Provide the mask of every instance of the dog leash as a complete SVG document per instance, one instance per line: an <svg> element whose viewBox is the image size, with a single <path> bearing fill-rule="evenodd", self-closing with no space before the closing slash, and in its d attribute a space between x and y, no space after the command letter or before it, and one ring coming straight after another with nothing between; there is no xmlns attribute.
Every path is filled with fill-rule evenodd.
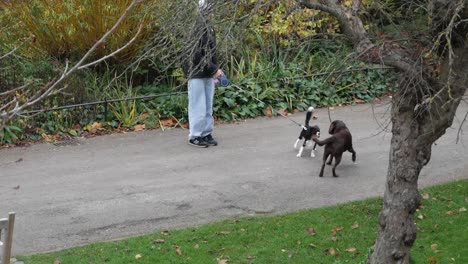
<svg viewBox="0 0 468 264"><path fill-rule="evenodd" d="M305 130L307 130L307 129L304 125L299 123L292 119L280 112L275 110L274 108L269 105L259 99L255 96L253 96L255 100L256 100L261 103L265 105L268 105L272 111L273 111L297 125L301 127ZM239 86L232 83L230 83L230 87L231 86L243 92L247 93L249 92L245 90L240 87Z"/></svg>

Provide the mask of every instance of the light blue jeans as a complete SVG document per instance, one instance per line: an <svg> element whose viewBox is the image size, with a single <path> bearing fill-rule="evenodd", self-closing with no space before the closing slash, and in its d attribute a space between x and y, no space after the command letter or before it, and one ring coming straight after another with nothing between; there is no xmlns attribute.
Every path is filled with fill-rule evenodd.
<svg viewBox="0 0 468 264"><path fill-rule="evenodd" d="M189 104L188 108L189 118L189 139L206 136L212 133L214 127L213 110L213 102L215 86L213 78L193 78L188 81L188 96Z"/></svg>

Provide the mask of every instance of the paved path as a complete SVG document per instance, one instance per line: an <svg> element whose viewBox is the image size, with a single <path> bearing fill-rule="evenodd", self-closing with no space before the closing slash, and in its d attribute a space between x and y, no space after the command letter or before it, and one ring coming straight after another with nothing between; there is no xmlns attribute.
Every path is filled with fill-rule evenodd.
<svg viewBox="0 0 468 264"><path fill-rule="evenodd" d="M121 134L78 140L76 145L58 146L43 144L30 147L0 150L0 215L6 215L8 211L17 211L14 251L16 255L54 250L97 241L108 240L166 229L197 225L233 217L282 213L307 208L321 207L383 194L388 158L390 134L382 132L377 122L388 122L388 105L375 106L373 115L370 104L349 107L339 107L332 111L332 118L344 120L353 134L359 164L352 165L350 154L346 153L338 170L341 178L332 178L330 168L326 168L325 177L319 179L322 149L318 149L318 158L313 159L308 156L311 151L304 151L304 157L297 158L292 146L299 133L299 128L284 118L262 118L235 124L217 125L215 135L221 146L200 150L186 145L187 130L178 129ZM452 128L433 148L432 160L422 172L419 183L424 186L468 177L468 150L464 144L468 144L468 136L463 135L459 144L454 143L460 123L468 109L467 105L462 105ZM322 137L326 137L329 123L326 109L317 109L319 119L315 121L323 130ZM298 113L290 117L299 122L304 122L305 113ZM466 123L463 130L468 130Z"/></svg>

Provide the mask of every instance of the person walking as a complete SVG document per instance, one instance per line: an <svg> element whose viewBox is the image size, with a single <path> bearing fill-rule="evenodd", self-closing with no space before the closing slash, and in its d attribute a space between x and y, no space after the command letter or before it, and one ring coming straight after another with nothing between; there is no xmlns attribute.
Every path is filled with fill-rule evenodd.
<svg viewBox="0 0 468 264"><path fill-rule="evenodd" d="M188 144L197 147L205 148L211 146L217 146L218 142L214 139L212 135L214 128L213 107L213 103L215 87L215 79L224 76L224 72L219 68L216 52L216 35L214 29L210 24L210 17L212 13L212 7L202 0L199 2L198 17L195 26L190 35L186 50L185 59L183 67L184 74L188 81L188 104L189 126L189 133Z"/></svg>

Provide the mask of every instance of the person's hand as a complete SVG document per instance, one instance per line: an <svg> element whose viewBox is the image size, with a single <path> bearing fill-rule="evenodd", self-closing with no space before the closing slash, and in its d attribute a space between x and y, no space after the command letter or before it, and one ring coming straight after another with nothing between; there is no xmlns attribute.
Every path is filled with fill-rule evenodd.
<svg viewBox="0 0 468 264"><path fill-rule="evenodd" d="M215 74L214 74L213 78L217 79L218 78L225 75L223 71L220 69L219 68Z"/></svg>

